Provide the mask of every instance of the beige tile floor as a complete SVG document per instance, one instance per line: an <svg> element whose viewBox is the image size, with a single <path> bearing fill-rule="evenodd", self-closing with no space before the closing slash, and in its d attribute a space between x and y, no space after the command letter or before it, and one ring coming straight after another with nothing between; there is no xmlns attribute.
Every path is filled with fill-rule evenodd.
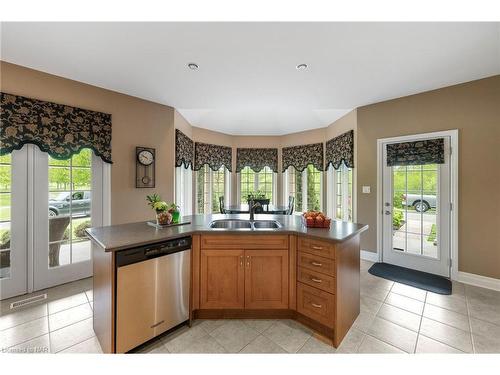
<svg viewBox="0 0 500 375"><path fill-rule="evenodd" d="M500 292L454 283L452 296L444 296L430 293L370 275L367 270L372 263L361 261L361 313L339 348L335 349L314 337L309 329L292 320L200 320L195 322L192 328L184 326L137 349L141 353L500 353ZM100 353L101 349L92 328L92 282L90 278L46 290L48 300L10 312L9 304L20 297L1 302L0 331L0 350L4 353L29 352L48 353Z"/></svg>

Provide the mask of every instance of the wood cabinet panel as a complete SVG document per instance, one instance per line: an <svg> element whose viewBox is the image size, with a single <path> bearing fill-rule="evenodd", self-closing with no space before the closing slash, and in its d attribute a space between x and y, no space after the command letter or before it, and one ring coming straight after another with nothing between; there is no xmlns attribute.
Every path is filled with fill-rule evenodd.
<svg viewBox="0 0 500 375"><path fill-rule="evenodd" d="M307 253L299 250L298 255L298 266L305 268L328 275L333 276L335 275L335 260L318 256L313 254Z"/></svg>
<svg viewBox="0 0 500 375"><path fill-rule="evenodd" d="M335 323L335 295L322 291L299 282L297 285L297 311L302 314L323 324L334 329Z"/></svg>
<svg viewBox="0 0 500 375"><path fill-rule="evenodd" d="M245 308L252 309L284 309L288 308L288 297L289 259L287 250L245 250Z"/></svg>
<svg viewBox="0 0 500 375"><path fill-rule="evenodd" d="M245 270L244 265L244 250L237 250L226 249L224 250L201 250L200 275L200 308L205 309L244 308L244 295L245 291L244 284L244 274Z"/></svg>
<svg viewBox="0 0 500 375"><path fill-rule="evenodd" d="M335 244L328 242L314 239L306 237L299 237L298 244L298 250L324 257L332 259L335 259Z"/></svg>
<svg viewBox="0 0 500 375"><path fill-rule="evenodd" d="M277 235L269 234L255 235L221 234L219 235L203 235L201 238L201 248L204 249L288 249L288 235Z"/></svg>
<svg viewBox="0 0 500 375"><path fill-rule="evenodd" d="M319 273L305 268L299 267L298 270L298 275L297 280L301 282L325 291L329 293L335 294L335 279L334 277Z"/></svg>

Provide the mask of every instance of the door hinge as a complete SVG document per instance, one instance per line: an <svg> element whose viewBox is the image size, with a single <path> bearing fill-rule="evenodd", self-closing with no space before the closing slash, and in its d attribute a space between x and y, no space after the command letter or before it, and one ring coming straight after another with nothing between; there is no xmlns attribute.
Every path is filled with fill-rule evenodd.
<svg viewBox="0 0 500 375"><path fill-rule="evenodd" d="M450 211L454 210L453 209L453 204L454 203L450 202Z"/></svg>
<svg viewBox="0 0 500 375"><path fill-rule="evenodd" d="M449 150L449 154L452 155L452 147L450 146Z"/></svg>
<svg viewBox="0 0 500 375"><path fill-rule="evenodd" d="M453 261L450 257L449 262L449 267L452 268L453 262Z"/></svg>

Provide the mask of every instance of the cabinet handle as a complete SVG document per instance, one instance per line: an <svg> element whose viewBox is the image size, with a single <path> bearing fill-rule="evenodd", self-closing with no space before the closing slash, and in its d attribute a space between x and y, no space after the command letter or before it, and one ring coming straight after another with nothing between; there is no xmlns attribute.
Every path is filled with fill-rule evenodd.
<svg viewBox="0 0 500 375"><path fill-rule="evenodd" d="M324 248L321 246L314 246L313 244L312 249L318 250L322 250Z"/></svg>
<svg viewBox="0 0 500 375"><path fill-rule="evenodd" d="M311 303L312 306L316 308L320 308L323 306L320 304Z"/></svg>
<svg viewBox="0 0 500 375"><path fill-rule="evenodd" d="M309 279L312 281L318 283L322 283L322 280L321 279L311 278Z"/></svg>
<svg viewBox="0 0 500 375"><path fill-rule="evenodd" d="M243 267L243 256L240 256L240 267Z"/></svg>
<svg viewBox="0 0 500 375"><path fill-rule="evenodd" d="M251 267L250 266L251 257L249 256L247 256L247 267Z"/></svg>
<svg viewBox="0 0 500 375"><path fill-rule="evenodd" d="M312 261L311 264L311 265L321 267L322 265L322 263Z"/></svg>

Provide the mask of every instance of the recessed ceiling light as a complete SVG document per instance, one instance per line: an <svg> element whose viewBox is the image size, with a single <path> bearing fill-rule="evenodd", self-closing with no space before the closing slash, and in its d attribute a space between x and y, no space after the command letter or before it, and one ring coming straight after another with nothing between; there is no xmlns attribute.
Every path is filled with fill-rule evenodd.
<svg viewBox="0 0 500 375"><path fill-rule="evenodd" d="M188 69L195 70L196 70L200 67L195 63L189 63L186 65L190 68Z"/></svg>
<svg viewBox="0 0 500 375"><path fill-rule="evenodd" d="M303 70L307 69L308 65L304 63L300 64L299 63L296 67L297 70Z"/></svg>

